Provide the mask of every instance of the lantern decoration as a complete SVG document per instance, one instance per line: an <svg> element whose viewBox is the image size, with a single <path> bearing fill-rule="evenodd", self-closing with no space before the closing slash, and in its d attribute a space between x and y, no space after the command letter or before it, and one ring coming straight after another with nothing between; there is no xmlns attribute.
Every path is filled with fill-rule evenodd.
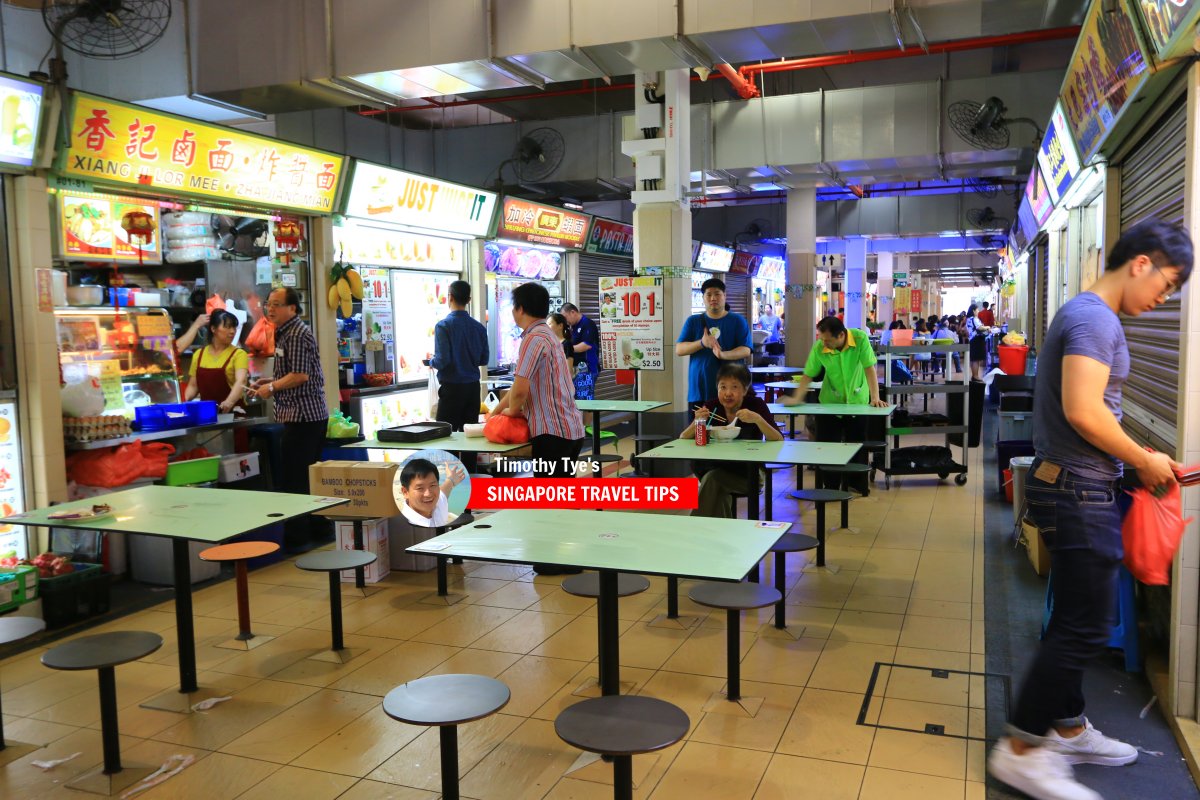
<svg viewBox="0 0 1200 800"><path fill-rule="evenodd" d="M155 231L154 218L152 214L141 210L132 210L123 214L121 222L122 227L127 233L132 244L145 245L153 242Z"/></svg>
<svg viewBox="0 0 1200 800"><path fill-rule="evenodd" d="M290 254L301 251L303 244L303 229L298 221L284 218L274 223L274 236L276 244L276 250L285 266L290 265Z"/></svg>

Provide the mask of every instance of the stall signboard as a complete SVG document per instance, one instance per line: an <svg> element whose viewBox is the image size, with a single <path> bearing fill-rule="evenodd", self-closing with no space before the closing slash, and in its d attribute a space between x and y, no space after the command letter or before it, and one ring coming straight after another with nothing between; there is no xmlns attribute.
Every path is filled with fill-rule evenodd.
<svg viewBox="0 0 1200 800"><path fill-rule="evenodd" d="M1084 164L1097 152L1147 78L1148 70L1128 8L1128 0L1118 0L1117 7L1110 13L1103 10L1105 3L1091 2L1060 93L1060 100Z"/></svg>
<svg viewBox="0 0 1200 800"><path fill-rule="evenodd" d="M664 370L664 356L663 278L659 277L640 277L599 277L600 319L600 340L602 364L604 369Z"/></svg>
<svg viewBox="0 0 1200 800"><path fill-rule="evenodd" d="M894 287L893 292L893 300L894 308L900 311L911 307L911 289L907 287ZM842 302L844 308L844 299Z"/></svg>
<svg viewBox="0 0 1200 800"><path fill-rule="evenodd" d="M33 167L44 109L44 85L0 72L0 167L9 167L26 170Z"/></svg>
<svg viewBox="0 0 1200 800"><path fill-rule="evenodd" d="M390 273L387 269L366 268L362 270L363 290L363 334L364 342L374 340L383 342L385 346L394 343L393 311Z"/></svg>
<svg viewBox="0 0 1200 800"><path fill-rule="evenodd" d="M1027 197L1022 199L1021 203L1018 210L1018 219L1017 224L1020 229L1021 235L1027 243L1032 242L1037 236L1039 230L1039 226L1033 214L1031 205Z"/></svg>
<svg viewBox="0 0 1200 800"><path fill-rule="evenodd" d="M734 250L709 243L702 243L699 249L694 266L698 270L717 273L724 273L729 271L733 260Z"/></svg>
<svg viewBox="0 0 1200 800"><path fill-rule="evenodd" d="M911 301L911 312L916 313L921 313L922 295L922 289L910 289Z"/></svg>
<svg viewBox="0 0 1200 800"><path fill-rule="evenodd" d="M0 515L9 516L24 511L24 494L17 408L16 403L10 400L0 401ZM0 558L8 557L27 558L25 528L8 525L0 525Z"/></svg>
<svg viewBox="0 0 1200 800"><path fill-rule="evenodd" d="M784 282L786 278L786 263L784 259L779 257L763 257L760 261L755 277L760 280L779 282Z"/></svg>
<svg viewBox="0 0 1200 800"><path fill-rule="evenodd" d="M1039 229L1044 226L1054 209L1054 203L1039 167L1036 163L1032 170L1025 189L1025 197L1029 201L1031 211Z"/></svg>
<svg viewBox="0 0 1200 800"><path fill-rule="evenodd" d="M494 193L425 176L356 160L344 210L347 216L473 237L485 237L490 229L498 198Z"/></svg>
<svg viewBox="0 0 1200 800"><path fill-rule="evenodd" d="M1057 204L1066 193L1075 177L1079 174L1081 166L1078 154L1064 115L1061 103L1056 104L1038 153L1038 161L1053 203Z"/></svg>
<svg viewBox="0 0 1200 800"><path fill-rule="evenodd" d="M754 275L756 271L758 264L761 260L761 256L743 251L735 251L729 271L730 274Z"/></svg>
<svg viewBox="0 0 1200 800"><path fill-rule="evenodd" d="M533 247L523 247L501 244L497 242L486 242L484 250L486 272L507 277L526 278L532 280L554 280L558 275L562 266L562 253Z"/></svg>
<svg viewBox="0 0 1200 800"><path fill-rule="evenodd" d="M586 252L603 255L633 258L633 242L634 230L632 225L612 220L597 217L593 219L592 225L587 241Z"/></svg>
<svg viewBox="0 0 1200 800"><path fill-rule="evenodd" d="M1200 0L1136 0L1149 44L1153 48L1159 61L1192 54L1191 40L1200 14Z"/></svg>
<svg viewBox="0 0 1200 800"><path fill-rule="evenodd" d="M323 214L333 213L344 157L297 146L278 140L160 112L114 100L77 92L72 94L68 141L61 148L60 173L92 181L136 186L157 192L214 198L271 208Z"/></svg>
<svg viewBox="0 0 1200 800"><path fill-rule="evenodd" d="M436 237L396 230L392 231L365 225L337 226L333 228L334 251L341 258L351 263L375 266L409 268L460 273L464 264L464 244L461 240Z"/></svg>
<svg viewBox="0 0 1200 800"><path fill-rule="evenodd" d="M157 264L162 262L159 207L155 205L119 198L93 194L60 192L58 196L59 250L62 257L71 260ZM148 241L132 240L121 224L123 215L131 211L139 211L152 215L156 234Z"/></svg>
<svg viewBox="0 0 1200 800"><path fill-rule="evenodd" d="M591 216L555 207L543 205L512 197L505 197L503 203L502 211L497 230L497 238L538 245L545 245L574 250L582 249L586 245Z"/></svg>

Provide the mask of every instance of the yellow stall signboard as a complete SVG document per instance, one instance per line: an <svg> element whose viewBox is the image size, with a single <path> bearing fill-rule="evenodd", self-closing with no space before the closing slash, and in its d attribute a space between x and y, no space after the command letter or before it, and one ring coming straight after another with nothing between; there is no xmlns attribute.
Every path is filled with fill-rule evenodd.
<svg viewBox="0 0 1200 800"><path fill-rule="evenodd" d="M64 150L60 173L96 181L138 186L167 193L177 193L322 214L332 213L344 161L343 157L244 132L158 112L106 98L75 92L71 100L70 139Z"/></svg>

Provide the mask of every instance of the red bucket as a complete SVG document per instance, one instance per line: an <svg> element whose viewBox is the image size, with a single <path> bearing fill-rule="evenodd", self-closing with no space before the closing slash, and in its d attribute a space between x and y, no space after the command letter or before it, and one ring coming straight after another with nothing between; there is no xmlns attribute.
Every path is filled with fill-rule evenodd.
<svg viewBox="0 0 1200 800"><path fill-rule="evenodd" d="M1014 487L1012 469L1004 469L1003 472L1004 486L1006 502L1011 505L1014 501Z"/></svg>
<svg viewBox="0 0 1200 800"><path fill-rule="evenodd" d="M1012 376L1025 375L1028 350L1028 346L1022 345L999 345L998 349L999 357L999 368L1007 375Z"/></svg>

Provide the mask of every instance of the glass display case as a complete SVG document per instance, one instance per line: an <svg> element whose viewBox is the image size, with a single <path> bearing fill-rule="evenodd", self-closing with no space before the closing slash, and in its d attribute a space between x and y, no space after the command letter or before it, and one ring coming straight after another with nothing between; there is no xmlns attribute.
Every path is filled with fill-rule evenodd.
<svg viewBox="0 0 1200 800"><path fill-rule="evenodd" d="M170 317L164 308L75 307L55 309L58 346L64 384L80 383L93 378L98 381L105 398L104 414L121 414L132 416L136 406L181 402L179 367Z"/></svg>

